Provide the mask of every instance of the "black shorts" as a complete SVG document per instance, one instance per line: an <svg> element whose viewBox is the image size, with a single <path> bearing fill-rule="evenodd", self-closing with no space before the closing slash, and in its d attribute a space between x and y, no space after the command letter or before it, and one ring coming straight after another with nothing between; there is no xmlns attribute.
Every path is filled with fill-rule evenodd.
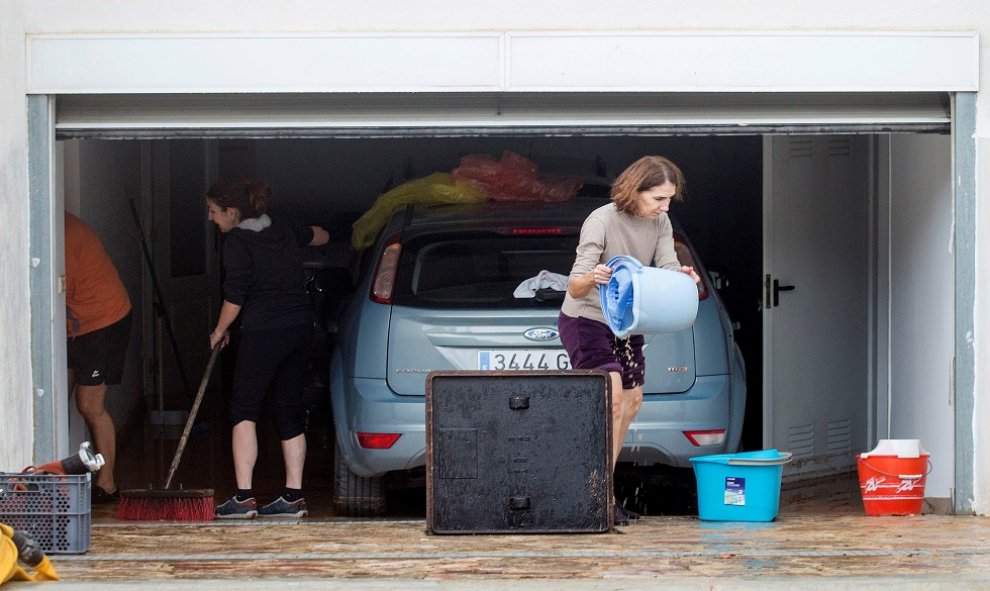
<svg viewBox="0 0 990 591"><path fill-rule="evenodd" d="M121 384L126 354L129 345L132 316L130 311L124 318L104 328L74 337L68 338L67 343L68 368L75 371L75 382L80 385L91 386L104 384L111 385Z"/></svg>
<svg viewBox="0 0 990 591"><path fill-rule="evenodd" d="M270 393L273 399L276 422L282 440L287 440L305 432L305 416L304 395L312 344L312 324L293 327L246 331L241 332L232 390L231 407L231 422L233 426L246 419L257 423L261 417L266 394Z"/></svg>

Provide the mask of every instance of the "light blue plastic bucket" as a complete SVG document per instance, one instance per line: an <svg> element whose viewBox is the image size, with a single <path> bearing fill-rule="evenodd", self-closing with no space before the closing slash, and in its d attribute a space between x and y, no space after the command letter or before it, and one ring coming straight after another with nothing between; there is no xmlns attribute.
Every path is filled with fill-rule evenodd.
<svg viewBox="0 0 990 591"><path fill-rule="evenodd" d="M697 479L699 518L708 521L773 521L778 515L783 465L791 461L791 453L768 449L759 451L701 456L690 458Z"/></svg>
<svg viewBox="0 0 990 591"><path fill-rule="evenodd" d="M691 327L696 319L698 304L698 293L696 285L690 276L679 271L645 266L633 257L622 255L609 259L606 265L613 269L609 283L600 286L600 298L602 310L607 323L616 336L624 338L631 334L650 334L676 332Z"/></svg>

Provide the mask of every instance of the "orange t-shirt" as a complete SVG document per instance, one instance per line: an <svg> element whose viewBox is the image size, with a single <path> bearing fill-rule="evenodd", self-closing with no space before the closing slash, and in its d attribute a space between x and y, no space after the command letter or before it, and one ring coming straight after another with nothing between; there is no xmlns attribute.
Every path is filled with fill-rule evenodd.
<svg viewBox="0 0 990 591"><path fill-rule="evenodd" d="M65 253L67 324L67 335L71 337L85 334L111 325L125 317L131 309L129 296L110 258L106 252L98 235L80 219L65 211Z"/></svg>

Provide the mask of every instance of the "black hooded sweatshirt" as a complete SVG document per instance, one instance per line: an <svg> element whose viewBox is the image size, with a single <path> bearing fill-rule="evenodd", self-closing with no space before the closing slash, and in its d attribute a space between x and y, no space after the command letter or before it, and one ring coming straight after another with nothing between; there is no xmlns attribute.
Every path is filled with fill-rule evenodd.
<svg viewBox="0 0 990 591"><path fill-rule="evenodd" d="M315 320L311 302L304 285L303 247L312 242L314 235L311 227L273 217L271 225L259 231L236 227L226 234L223 246L223 261L225 273L223 288L225 300L241 306L240 319L241 331L262 330L312 324Z"/></svg>

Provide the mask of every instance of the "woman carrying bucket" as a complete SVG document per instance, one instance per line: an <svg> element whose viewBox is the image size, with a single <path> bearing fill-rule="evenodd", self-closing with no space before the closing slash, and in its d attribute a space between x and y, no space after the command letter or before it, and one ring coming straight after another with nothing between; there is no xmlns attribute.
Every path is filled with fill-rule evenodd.
<svg viewBox="0 0 990 591"><path fill-rule="evenodd" d="M667 215L672 199L681 200L684 186L683 173L673 162L661 156L646 156L636 161L620 174L611 188L611 202L593 211L583 223L575 261L569 276L567 291L558 321L560 337L574 368L604 370L609 372L612 382L613 469L630 425L642 405L644 376L643 336L637 333L624 338L616 337L606 322L601 307L598 286L608 284L613 270L604 263L619 255L626 255L655 267L681 271L698 283L700 278L692 267L682 266L676 256L671 223ZM615 505L615 523L622 526L638 516Z"/></svg>

